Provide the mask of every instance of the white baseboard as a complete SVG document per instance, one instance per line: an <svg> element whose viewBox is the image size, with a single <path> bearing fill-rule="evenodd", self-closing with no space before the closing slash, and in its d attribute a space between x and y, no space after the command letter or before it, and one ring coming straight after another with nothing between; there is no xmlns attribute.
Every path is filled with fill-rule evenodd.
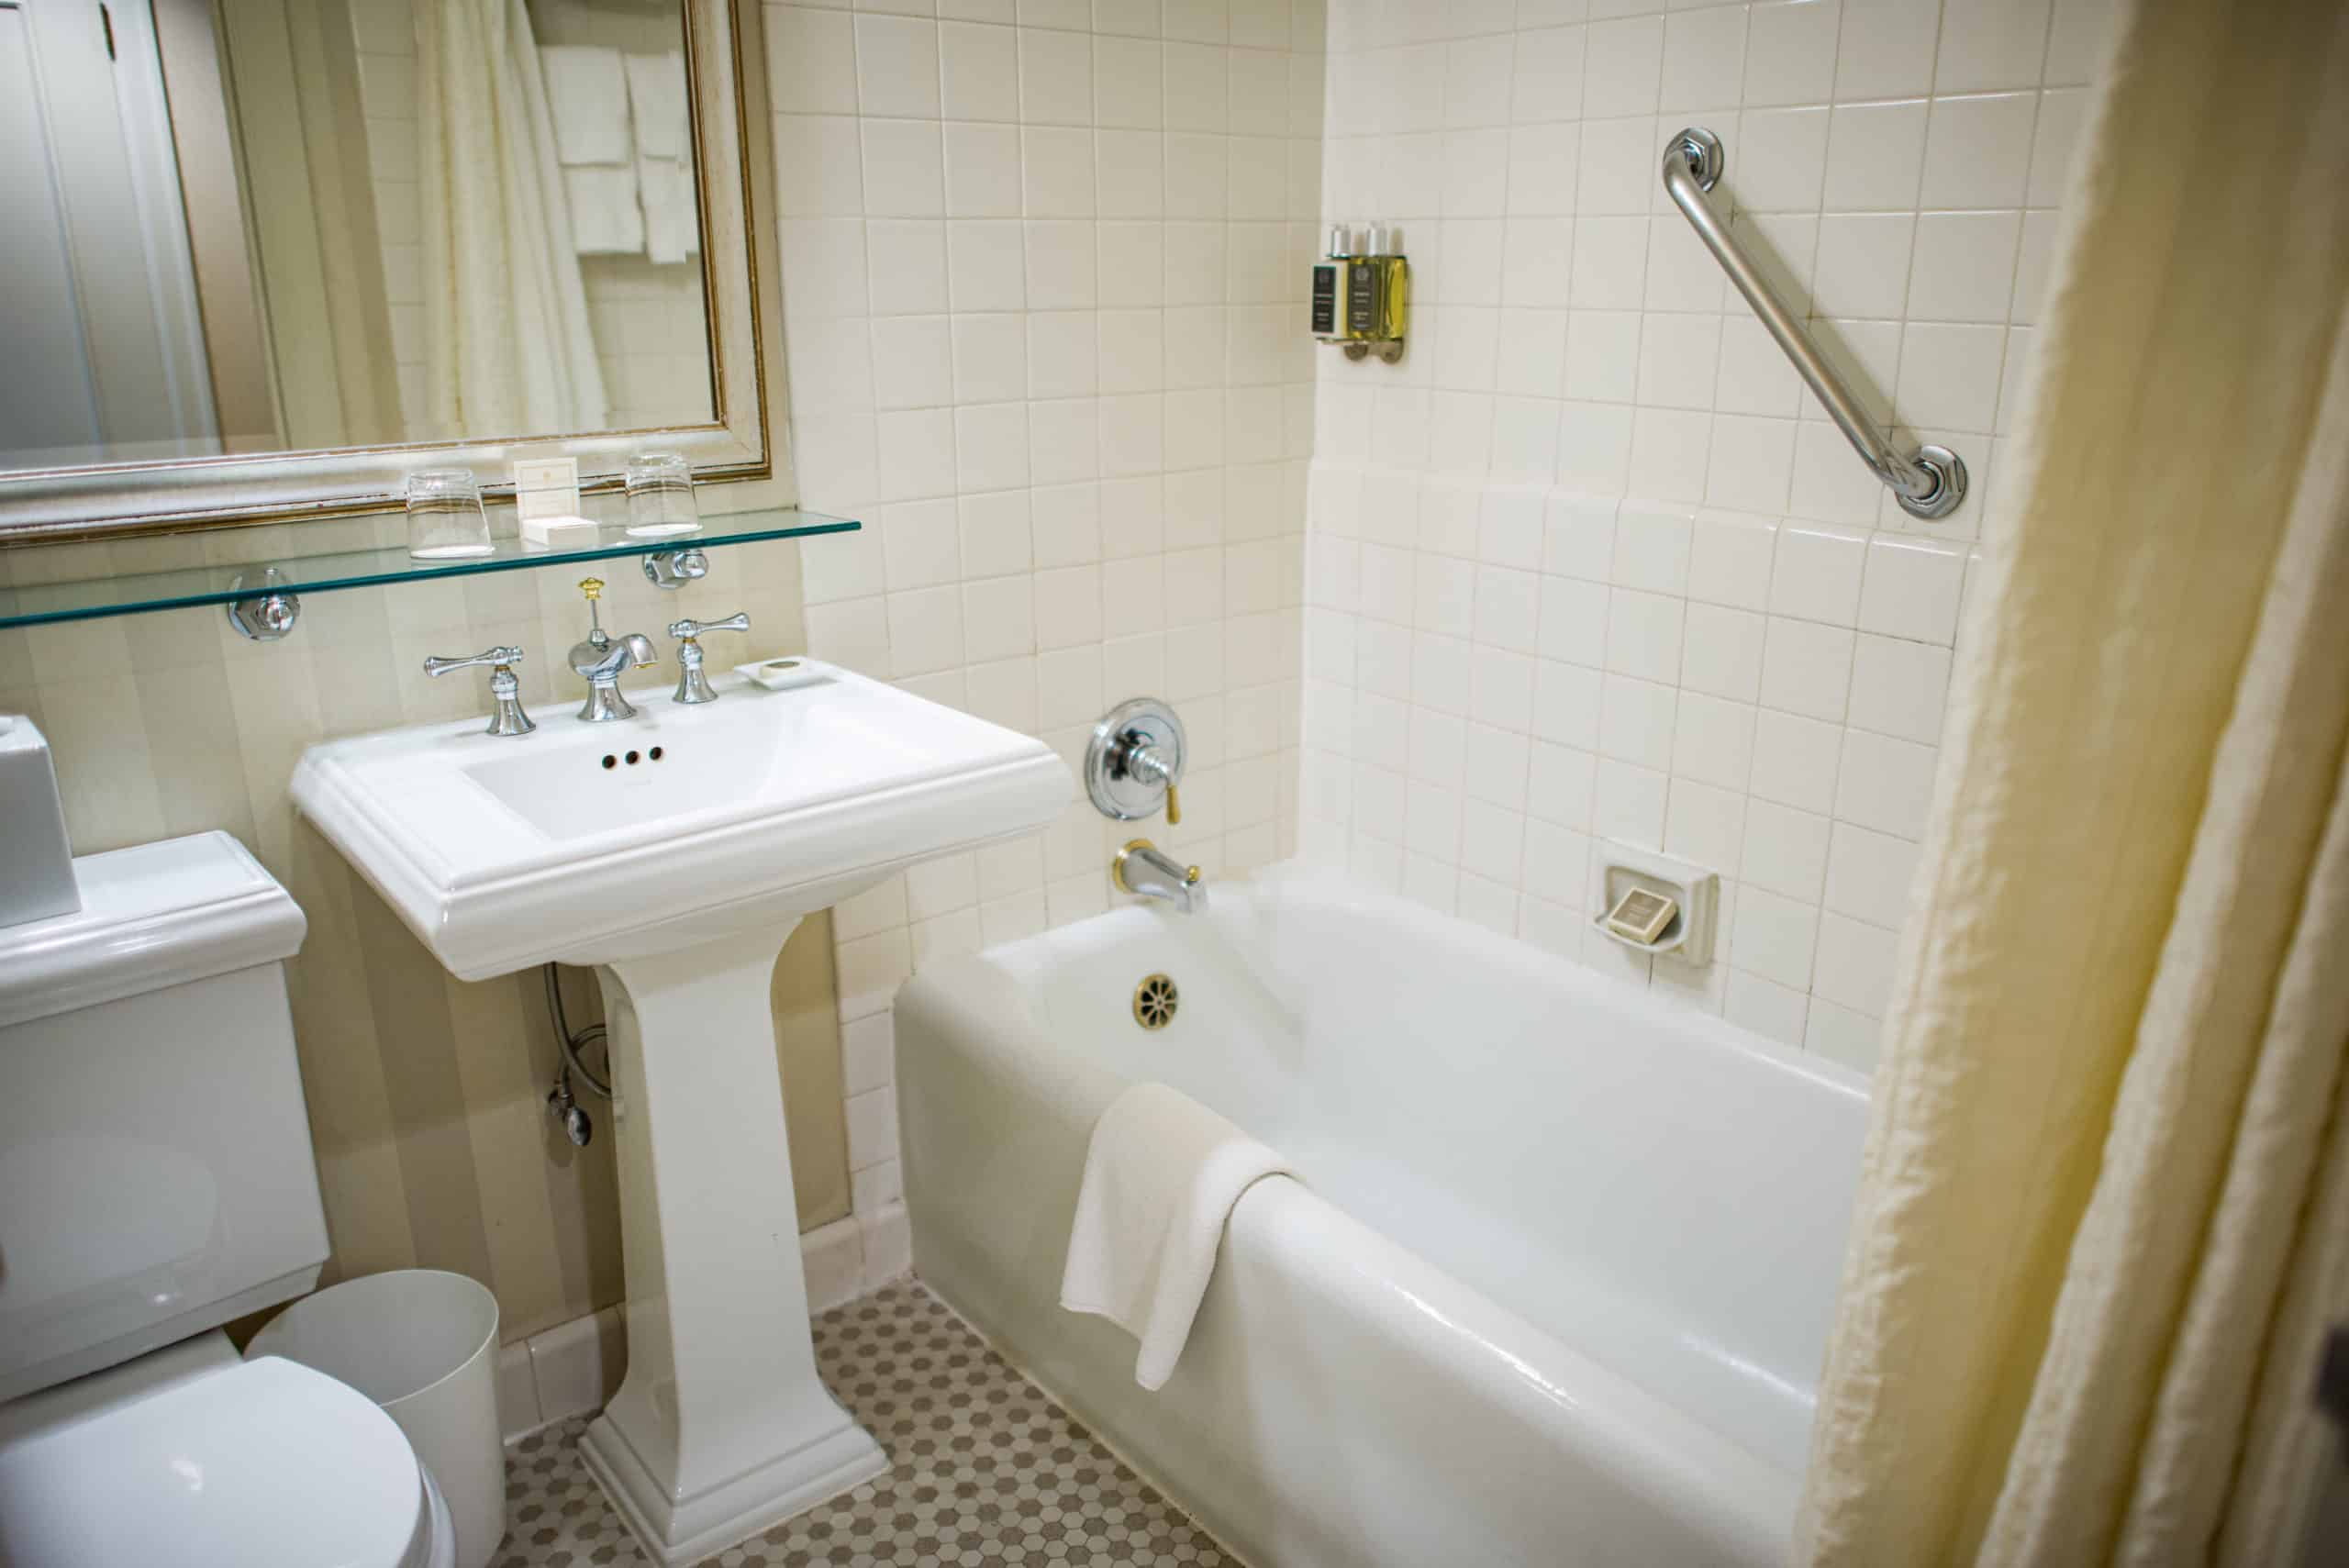
<svg viewBox="0 0 2349 1568"><path fill-rule="evenodd" d="M618 1388L626 1369L625 1308L617 1305L500 1347L497 1368L501 1424L508 1443L556 1422L599 1410ZM911 1271L910 1226L902 1202L865 1216L852 1215L801 1234L800 1240L810 1311L818 1314L871 1294Z"/></svg>

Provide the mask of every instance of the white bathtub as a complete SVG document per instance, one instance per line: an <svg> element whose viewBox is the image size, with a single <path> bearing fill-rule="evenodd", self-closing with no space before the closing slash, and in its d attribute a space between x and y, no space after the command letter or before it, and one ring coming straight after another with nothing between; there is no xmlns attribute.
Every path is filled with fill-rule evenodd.
<svg viewBox="0 0 2349 1568"><path fill-rule="evenodd" d="M929 1284L1219 1536L1259 1568L1537 1564L1765 1564L1784 1559L1857 1167L1865 1083L1828 1064L1791 1061L1730 1027L1400 901L1314 875L1284 872L1248 886L1219 886L1205 917L1131 907L923 972L896 1000L898 1082L917 1269ZM1235 1208L1211 1287L1174 1377L1155 1396L1133 1384L1134 1340L1056 1306L1066 1240L1091 1125L1121 1086L1141 1078L1174 1084L1286 1152L1303 1177L1259 1182ZM1153 1034L1131 1016L1136 984L1157 971L1181 988L1174 1021Z"/></svg>

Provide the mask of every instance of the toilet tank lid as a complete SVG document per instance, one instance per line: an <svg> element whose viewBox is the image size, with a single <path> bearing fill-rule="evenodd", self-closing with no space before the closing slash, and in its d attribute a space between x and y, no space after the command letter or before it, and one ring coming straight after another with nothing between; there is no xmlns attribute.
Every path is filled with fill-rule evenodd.
<svg viewBox="0 0 2349 1568"><path fill-rule="evenodd" d="M238 840L225 832L215 831L75 858L72 862L83 906L73 914L0 928L0 1028L282 960L299 951L307 925L299 906Z"/></svg>

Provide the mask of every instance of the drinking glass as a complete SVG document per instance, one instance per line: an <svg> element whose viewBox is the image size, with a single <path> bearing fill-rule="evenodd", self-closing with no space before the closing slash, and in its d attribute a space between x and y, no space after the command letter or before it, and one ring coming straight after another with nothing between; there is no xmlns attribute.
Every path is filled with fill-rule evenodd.
<svg viewBox="0 0 2349 1568"><path fill-rule="evenodd" d="M408 476L405 489L410 557L423 560L476 557L494 552L478 481L468 468L422 470Z"/></svg>
<svg viewBox="0 0 2349 1568"><path fill-rule="evenodd" d="M628 501L628 534L633 537L659 537L696 531L700 526L690 466L681 454L648 451L631 458L625 467L624 484Z"/></svg>

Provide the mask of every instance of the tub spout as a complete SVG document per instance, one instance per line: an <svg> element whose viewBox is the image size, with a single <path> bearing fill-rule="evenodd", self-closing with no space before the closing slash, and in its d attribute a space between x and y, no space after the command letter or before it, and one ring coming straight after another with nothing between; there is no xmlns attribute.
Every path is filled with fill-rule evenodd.
<svg viewBox="0 0 2349 1568"><path fill-rule="evenodd" d="M1112 864L1112 878L1120 892L1170 902L1187 914L1205 910L1208 898L1198 866L1183 866L1144 839L1138 839L1123 846Z"/></svg>

